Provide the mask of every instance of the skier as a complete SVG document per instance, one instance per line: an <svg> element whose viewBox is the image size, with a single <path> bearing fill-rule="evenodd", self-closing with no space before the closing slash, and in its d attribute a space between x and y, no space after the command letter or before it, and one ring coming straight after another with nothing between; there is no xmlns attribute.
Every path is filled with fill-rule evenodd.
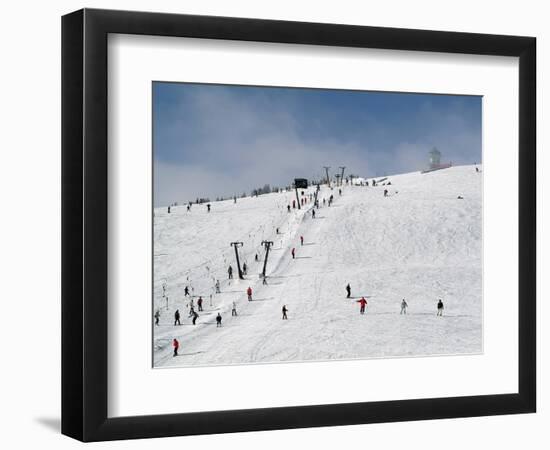
<svg viewBox="0 0 550 450"><path fill-rule="evenodd" d="M248 301L252 301L252 290L250 286L249 286L247 290L247 293Z"/></svg>
<svg viewBox="0 0 550 450"><path fill-rule="evenodd" d="M343 190L339 189L339 195L342 195L342 191Z"/></svg>
<svg viewBox="0 0 550 450"><path fill-rule="evenodd" d="M312 218L315 219L315 211L313 208L312 213Z"/></svg>
<svg viewBox="0 0 550 450"><path fill-rule="evenodd" d="M222 325L222 317L220 313L218 313L218 315L216 317L216 323L217 327L221 327Z"/></svg>
<svg viewBox="0 0 550 450"><path fill-rule="evenodd" d="M237 316L236 302L234 301L233 300L232 307L232 316Z"/></svg>
<svg viewBox="0 0 550 450"><path fill-rule="evenodd" d="M155 325L158 326L159 324L160 315L160 311L157 309L154 315L155 321Z"/></svg>
<svg viewBox="0 0 550 450"><path fill-rule="evenodd" d="M200 295L199 298L197 301L198 311L203 311L202 305L203 301L202 297Z"/></svg>
<svg viewBox="0 0 550 450"><path fill-rule="evenodd" d="M441 299L440 298L437 304L437 316L443 316L443 311L444 307L443 303Z"/></svg>
<svg viewBox="0 0 550 450"><path fill-rule="evenodd" d="M231 266L231 264L228 269L228 275L229 279L233 279L233 270Z"/></svg>
<svg viewBox="0 0 550 450"><path fill-rule="evenodd" d="M192 320L192 324L195 325L196 323L196 321L199 316L197 312L193 311L192 314L193 319Z"/></svg>
<svg viewBox="0 0 550 450"><path fill-rule="evenodd" d="M404 298L401 303L401 310L400 314L406 314L406 312L408 305Z"/></svg>
<svg viewBox="0 0 550 450"><path fill-rule="evenodd" d="M387 197L388 195L388 190L386 189L384 189L384 197Z"/></svg>
<svg viewBox="0 0 550 450"><path fill-rule="evenodd" d="M363 314L365 313L365 307L366 307L368 303L366 299L364 297L360 297L362 298L356 302L360 304L360 313Z"/></svg>
<svg viewBox="0 0 550 450"><path fill-rule="evenodd" d="M347 295L346 299L351 297L351 287L349 283L348 283L345 289L346 289Z"/></svg>
<svg viewBox="0 0 550 450"><path fill-rule="evenodd" d="M180 318L179 308L176 312L175 312L174 316L175 320L174 323L174 327L176 324L181 325Z"/></svg>
<svg viewBox="0 0 550 450"><path fill-rule="evenodd" d="M290 213L291 209L290 204L289 205L288 203L287 208L288 213Z"/></svg>
<svg viewBox="0 0 550 450"><path fill-rule="evenodd" d="M174 357L178 356L179 343L177 339L175 337L173 340L173 344L172 344L174 349L173 356Z"/></svg>
<svg viewBox="0 0 550 450"><path fill-rule="evenodd" d="M187 205L187 212L190 212L190 205Z"/></svg>
<svg viewBox="0 0 550 450"><path fill-rule="evenodd" d="M282 310L282 318L283 320L287 320L288 319L287 317L287 313L288 309L287 309L286 305L283 305Z"/></svg>
<svg viewBox="0 0 550 450"><path fill-rule="evenodd" d="M220 284L219 280L216 280L215 287L215 291L216 293L220 293Z"/></svg>
<svg viewBox="0 0 550 450"><path fill-rule="evenodd" d="M210 212L211 210L211 206L209 202L207 205L207 212Z"/></svg>
<svg viewBox="0 0 550 450"><path fill-rule="evenodd" d="M259 257L257 253L255 255L255 261L258 262L259 261Z"/></svg>
<svg viewBox="0 0 550 450"><path fill-rule="evenodd" d="M363 296L361 299L356 302L359 303L360 303L360 314L364 314L365 312L365 308L367 304L367 302L365 298Z"/></svg>
<svg viewBox="0 0 550 450"><path fill-rule="evenodd" d="M243 264L242 271L245 276L247 272L247 266L245 261Z"/></svg>
<svg viewBox="0 0 550 450"><path fill-rule="evenodd" d="M188 296L189 294L189 287L187 286L185 286L184 291L184 296Z"/></svg>
<svg viewBox="0 0 550 450"><path fill-rule="evenodd" d="M171 208L172 207L168 206L168 214L172 213L171 212Z"/></svg>
<svg viewBox="0 0 550 450"><path fill-rule="evenodd" d="M478 172L479 174L479 168L477 167L475 169L477 174Z"/></svg>
<svg viewBox="0 0 550 450"><path fill-rule="evenodd" d="M295 260L295 248L292 248L291 252L293 260L294 258Z"/></svg>
<svg viewBox="0 0 550 450"><path fill-rule="evenodd" d="M302 247L304 244L304 240L303 236L300 236L300 240Z"/></svg>
<svg viewBox="0 0 550 450"><path fill-rule="evenodd" d="M277 226L276 231L277 236L279 233L279 229Z"/></svg>

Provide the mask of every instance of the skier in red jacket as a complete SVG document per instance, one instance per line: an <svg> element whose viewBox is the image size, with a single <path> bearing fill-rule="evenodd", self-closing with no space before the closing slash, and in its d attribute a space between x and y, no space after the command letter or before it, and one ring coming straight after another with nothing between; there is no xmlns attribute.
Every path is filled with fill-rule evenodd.
<svg viewBox="0 0 550 450"><path fill-rule="evenodd" d="M174 350L173 357L179 356L178 355L179 343L177 339L175 337L173 340L173 346Z"/></svg>
<svg viewBox="0 0 550 450"><path fill-rule="evenodd" d="M252 301L252 291L251 287L248 287L247 291L248 301Z"/></svg>
<svg viewBox="0 0 550 450"><path fill-rule="evenodd" d="M365 298L363 296L361 299L356 302L359 303L360 303L360 313L363 314L365 313L365 308L367 304L367 302Z"/></svg>

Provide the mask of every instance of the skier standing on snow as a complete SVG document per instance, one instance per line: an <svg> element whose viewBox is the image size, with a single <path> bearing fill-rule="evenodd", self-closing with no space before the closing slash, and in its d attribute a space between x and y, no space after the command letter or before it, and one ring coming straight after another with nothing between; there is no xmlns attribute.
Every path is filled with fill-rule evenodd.
<svg viewBox="0 0 550 450"><path fill-rule="evenodd" d="M287 208L288 213L290 213L291 209L290 204L289 205L288 203Z"/></svg>
<svg viewBox="0 0 550 450"><path fill-rule="evenodd" d="M384 197L387 197L388 195L388 190L386 189L384 189Z"/></svg>
<svg viewBox="0 0 550 450"><path fill-rule="evenodd" d="M291 252L293 260L294 258L295 260L295 248L292 248Z"/></svg>
<svg viewBox="0 0 550 450"><path fill-rule="evenodd" d="M288 309L287 309L286 305L283 305L282 310L282 318L283 320L287 320L288 319L287 314Z"/></svg>
<svg viewBox="0 0 550 450"><path fill-rule="evenodd" d="M359 303L360 303L360 314L364 314L365 312L365 308L367 304L367 302L365 298L363 296L361 299L356 302Z"/></svg>
<svg viewBox="0 0 550 450"><path fill-rule="evenodd" d="M174 348L173 357L179 356L178 355L179 343L177 339L175 337L173 340L173 350Z"/></svg>
<svg viewBox="0 0 550 450"><path fill-rule="evenodd" d="M211 210L211 206L209 202L207 205L207 212L210 212Z"/></svg>
<svg viewBox="0 0 550 450"><path fill-rule="evenodd" d="M232 306L232 316L237 316L237 312L236 305L235 301L233 301Z"/></svg>
<svg viewBox="0 0 550 450"><path fill-rule="evenodd" d="M244 263L243 264L242 270L244 275L246 275L247 271L247 267L246 262Z"/></svg>
<svg viewBox="0 0 550 450"><path fill-rule="evenodd" d="M304 243L304 239L303 236L300 236L300 240L302 247Z"/></svg>
<svg viewBox="0 0 550 450"><path fill-rule="evenodd" d="M154 315L155 321L155 325L158 326L159 324L160 315L160 311L157 309Z"/></svg>
<svg viewBox="0 0 550 450"><path fill-rule="evenodd" d="M346 289L347 294L347 298L350 298L351 296L351 288L349 283L348 283L345 289Z"/></svg>
<svg viewBox="0 0 550 450"><path fill-rule="evenodd" d="M181 326L180 317L179 309L175 311L174 317L175 321L174 320L174 325L175 327L176 323Z"/></svg>
<svg viewBox="0 0 550 450"><path fill-rule="evenodd" d="M216 293L220 293L220 285L219 280L216 280L215 287L215 291Z"/></svg>
<svg viewBox="0 0 550 450"><path fill-rule="evenodd" d="M248 301L252 301L252 290L250 286L249 286L247 290L247 293Z"/></svg>
<svg viewBox="0 0 550 450"><path fill-rule="evenodd" d="M231 264L228 269L228 277L229 279L233 279L233 270L231 266Z"/></svg>
<svg viewBox="0 0 550 450"><path fill-rule="evenodd" d="M404 298L401 303L401 309L400 314L406 314L407 309L408 305Z"/></svg>
<svg viewBox="0 0 550 450"><path fill-rule="evenodd" d="M198 311L203 311L202 305L203 301L202 297L200 295L199 298L197 301Z"/></svg>
<svg viewBox="0 0 550 450"><path fill-rule="evenodd" d="M172 213L171 212L171 208L172 207L168 206L168 214Z"/></svg>
<svg viewBox="0 0 550 450"><path fill-rule="evenodd" d="M259 260L258 254L256 252L255 257L255 261L258 262Z"/></svg>
<svg viewBox="0 0 550 450"><path fill-rule="evenodd" d="M216 323L217 327L221 327L222 325L222 317L220 313L218 313L218 315L216 317Z"/></svg>
<svg viewBox="0 0 550 450"><path fill-rule="evenodd" d="M192 324L195 325L196 325L196 321L199 316L197 312L193 311L192 314L193 319L192 320Z"/></svg>
<svg viewBox="0 0 550 450"><path fill-rule="evenodd" d="M185 286L184 291L184 296L188 296L189 294L189 287L187 286Z"/></svg>
<svg viewBox="0 0 550 450"><path fill-rule="evenodd" d="M443 303L441 299L440 298L437 304L437 316L443 316L443 311L444 307Z"/></svg>
<svg viewBox="0 0 550 450"><path fill-rule="evenodd" d="M315 211L313 208L312 213L312 218L315 219Z"/></svg>

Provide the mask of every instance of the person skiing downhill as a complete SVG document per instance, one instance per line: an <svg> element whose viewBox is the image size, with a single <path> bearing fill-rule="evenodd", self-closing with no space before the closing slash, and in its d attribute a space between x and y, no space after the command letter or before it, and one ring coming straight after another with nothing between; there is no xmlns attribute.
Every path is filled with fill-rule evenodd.
<svg viewBox="0 0 550 450"><path fill-rule="evenodd" d="M188 296L189 294L189 287L187 286L185 286L184 291L184 296Z"/></svg>
<svg viewBox="0 0 550 450"><path fill-rule="evenodd" d="M293 260L294 258L295 260L295 248L292 248L291 252Z"/></svg>
<svg viewBox="0 0 550 450"><path fill-rule="evenodd" d="M367 302L365 298L363 296L361 299L356 302L359 303L360 303L360 314L364 314L365 312L365 308L367 304Z"/></svg>
<svg viewBox="0 0 550 450"><path fill-rule="evenodd" d="M232 316L237 316L236 302L234 301L233 300L232 307Z"/></svg>
<svg viewBox="0 0 550 450"><path fill-rule="evenodd" d="M300 240L302 247L304 244L304 237L302 236L300 236Z"/></svg>
<svg viewBox="0 0 550 450"><path fill-rule="evenodd" d="M400 314L405 314L407 313L407 309L408 305L404 298L401 303L401 309Z"/></svg>
<svg viewBox="0 0 550 450"><path fill-rule="evenodd" d="M157 309L154 315L155 321L155 325L158 326L159 324L160 315L160 311Z"/></svg>
<svg viewBox="0 0 550 450"><path fill-rule="evenodd" d="M221 327L222 325L222 317L220 313L218 313L218 315L216 317L216 323L217 327Z"/></svg>
<svg viewBox="0 0 550 450"><path fill-rule="evenodd" d="M443 313L444 307L443 303L441 299L439 299L437 305L437 316L443 316Z"/></svg>
<svg viewBox="0 0 550 450"><path fill-rule="evenodd" d="M173 349L174 349L173 353L173 357L179 356L178 355L179 343L177 339L175 337L173 340Z"/></svg>
<svg viewBox="0 0 550 450"><path fill-rule="evenodd" d="M203 300L201 296L199 296L199 299L197 301L198 311L203 311L202 304L203 304Z"/></svg>
<svg viewBox="0 0 550 450"><path fill-rule="evenodd" d="M247 293L248 301L252 301L252 290L250 286L249 286L247 290Z"/></svg>
<svg viewBox="0 0 550 450"><path fill-rule="evenodd" d="M287 309L286 305L283 305L282 310L282 319L284 320L288 320L287 313L288 309Z"/></svg>
<svg viewBox="0 0 550 450"><path fill-rule="evenodd" d="M312 211L312 218L315 219L315 213L316 215L314 208Z"/></svg>
<svg viewBox="0 0 550 450"><path fill-rule="evenodd" d="M174 314L174 327L176 324L181 325L180 318L179 308Z"/></svg>
<svg viewBox="0 0 550 450"><path fill-rule="evenodd" d="M349 283L348 283L345 289L346 289L347 295L346 299L351 297L351 288Z"/></svg>
<svg viewBox="0 0 550 450"><path fill-rule="evenodd" d="M229 279L233 279L233 270L231 264L228 269L228 277Z"/></svg>

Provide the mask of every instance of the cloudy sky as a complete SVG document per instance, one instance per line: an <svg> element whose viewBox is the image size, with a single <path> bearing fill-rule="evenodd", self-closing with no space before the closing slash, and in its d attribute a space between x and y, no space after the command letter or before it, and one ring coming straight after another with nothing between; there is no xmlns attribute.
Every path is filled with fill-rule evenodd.
<svg viewBox="0 0 550 450"><path fill-rule="evenodd" d="M290 184L294 178L321 178L324 165L332 167L331 174L340 166L346 166L346 173L367 177L415 171L426 167L429 150L435 146L441 151L443 161L452 161L455 165L481 163L481 97L419 94L408 94L316 89L253 87L155 82L153 86L153 122L154 198L155 206L162 206L177 202L183 203L196 198L238 195L264 185L283 186Z"/></svg>

